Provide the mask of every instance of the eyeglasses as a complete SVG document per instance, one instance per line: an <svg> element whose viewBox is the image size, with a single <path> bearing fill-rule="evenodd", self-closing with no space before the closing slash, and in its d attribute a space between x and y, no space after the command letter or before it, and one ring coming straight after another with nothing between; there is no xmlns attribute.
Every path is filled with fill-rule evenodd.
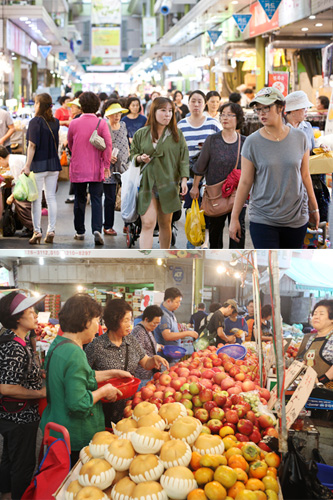
<svg viewBox="0 0 333 500"><path fill-rule="evenodd" d="M259 108L254 108L254 113L258 115L263 114L265 115L269 113L270 110L272 105L268 106L267 106Z"/></svg>
<svg viewBox="0 0 333 500"><path fill-rule="evenodd" d="M221 114L220 117L221 119L228 118L233 118L237 116L234 114Z"/></svg>

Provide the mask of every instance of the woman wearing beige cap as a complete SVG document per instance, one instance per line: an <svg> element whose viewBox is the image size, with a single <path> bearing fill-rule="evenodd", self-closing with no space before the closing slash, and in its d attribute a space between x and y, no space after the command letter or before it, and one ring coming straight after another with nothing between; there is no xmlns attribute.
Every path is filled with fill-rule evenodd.
<svg viewBox="0 0 333 500"><path fill-rule="evenodd" d="M251 237L255 248L264 249L302 248L309 220L317 230L319 222L319 211L312 185L309 169L309 150L306 136L300 130L286 126L283 120L283 114L285 102L283 94L277 88L269 87L260 90L250 104L259 116L263 127L247 138L242 150L241 176L231 217L229 228L230 237L238 241L240 236L239 215L251 189L249 212Z"/></svg>
<svg viewBox="0 0 333 500"><path fill-rule="evenodd" d="M307 113L307 109L314 106L309 100L305 92L301 91L295 91L286 96L285 100L286 104L285 108L286 118L286 122L288 126L296 128L303 131L307 138L307 143L310 154L315 147L315 144L313 130L311 125L309 122L305 121Z"/></svg>

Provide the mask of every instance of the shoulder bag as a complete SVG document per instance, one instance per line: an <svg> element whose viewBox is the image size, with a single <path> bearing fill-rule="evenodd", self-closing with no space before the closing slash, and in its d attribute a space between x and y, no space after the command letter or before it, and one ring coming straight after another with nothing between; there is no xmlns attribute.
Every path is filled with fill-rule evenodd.
<svg viewBox="0 0 333 500"><path fill-rule="evenodd" d="M212 217L216 217L224 215L230 213L232 210L236 194L236 188L233 192L229 197L225 198L222 197L222 187L226 180L226 179L218 183L211 185L206 185L202 199L201 208L205 213L205 215ZM240 149L241 141L239 133L238 136L238 150L236 163L234 169L236 169L239 161Z"/></svg>
<svg viewBox="0 0 333 500"><path fill-rule="evenodd" d="M104 151L106 148L106 146L104 138L99 135L98 134L98 128L100 124L101 120L100 118L99 120L96 128L91 135L89 141L95 148L101 151Z"/></svg>
<svg viewBox="0 0 333 500"><path fill-rule="evenodd" d="M58 155L58 150L56 142L55 137L51 128L49 124L46 119L42 116L41 117L45 122L49 130L50 131L53 138L54 143L55 147L55 149Z"/></svg>

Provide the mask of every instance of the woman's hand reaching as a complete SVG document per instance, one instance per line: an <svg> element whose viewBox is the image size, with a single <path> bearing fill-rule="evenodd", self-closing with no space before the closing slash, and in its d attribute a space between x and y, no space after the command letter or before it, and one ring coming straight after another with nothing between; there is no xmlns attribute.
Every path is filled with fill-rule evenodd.
<svg viewBox="0 0 333 500"><path fill-rule="evenodd" d="M115 402L117 399L118 395L122 396L122 392L111 384L106 384L102 389L104 390L104 394L103 394L102 398L104 398L111 402Z"/></svg>
<svg viewBox="0 0 333 500"><path fill-rule="evenodd" d="M154 355L152 359L153 359L155 364L154 368L158 370L160 370L162 364L167 369L169 369L169 364L166 359L158 355Z"/></svg>

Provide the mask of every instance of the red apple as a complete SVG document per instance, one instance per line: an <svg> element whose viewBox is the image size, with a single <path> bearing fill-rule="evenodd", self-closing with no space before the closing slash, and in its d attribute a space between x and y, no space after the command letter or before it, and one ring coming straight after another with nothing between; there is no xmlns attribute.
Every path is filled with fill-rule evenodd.
<svg viewBox="0 0 333 500"><path fill-rule="evenodd" d="M242 386L243 392L247 392L255 390L255 386L254 382L250 381L244 381L242 384Z"/></svg>
<svg viewBox="0 0 333 500"><path fill-rule="evenodd" d="M124 410L123 414L125 418L128 418L132 416L133 412L132 408L128 406L124 408Z"/></svg>
<svg viewBox="0 0 333 500"><path fill-rule="evenodd" d="M219 385L221 385L222 380L228 377L226 373L224 372L216 372L214 376L214 382Z"/></svg>
<svg viewBox="0 0 333 500"><path fill-rule="evenodd" d="M161 374L162 373L158 372L154 374L153 378L155 381L158 380Z"/></svg>
<svg viewBox="0 0 333 500"><path fill-rule="evenodd" d="M170 386L173 388L177 391L179 391L181 386L185 383L186 383L186 378L184 377L177 378L179 377L176 378L171 380Z"/></svg>
<svg viewBox="0 0 333 500"><path fill-rule="evenodd" d="M243 400L242 396L241 396L238 394L232 394L230 397L233 405L239 404L239 402Z"/></svg>
<svg viewBox="0 0 333 500"><path fill-rule="evenodd" d="M209 412L214 408L218 407L217 406L217 403L215 401L211 400L203 403L203 408L204 408Z"/></svg>
<svg viewBox="0 0 333 500"><path fill-rule="evenodd" d="M220 420L222 421L225 415L225 413L221 408L217 407L213 408L212 408L209 413L210 419L215 419Z"/></svg>
<svg viewBox="0 0 333 500"><path fill-rule="evenodd" d="M230 361L226 361L228 362L223 363L223 366L226 372L229 372L233 367L234 366L232 362Z"/></svg>
<svg viewBox="0 0 333 500"><path fill-rule="evenodd" d="M170 396L168 397L163 400L163 404L170 403L174 403L175 401L174 397Z"/></svg>
<svg viewBox="0 0 333 500"><path fill-rule="evenodd" d="M227 422L235 424L237 424L239 420L238 416L237 411L233 410L227 410L225 413L225 417Z"/></svg>
<svg viewBox="0 0 333 500"><path fill-rule="evenodd" d="M201 389L199 396L200 399L203 403L208 401L212 401L213 397L213 393L211 389L205 388Z"/></svg>
<svg viewBox="0 0 333 500"><path fill-rule="evenodd" d="M236 375L240 373L240 369L237 366L233 365L233 366L229 371L229 375L234 378L235 378Z"/></svg>
<svg viewBox="0 0 333 500"><path fill-rule="evenodd" d="M193 405L198 408L203 406L203 404L201 400L200 399L199 395L195 395L194 397L193 395L192 401Z"/></svg>
<svg viewBox="0 0 333 500"><path fill-rule="evenodd" d="M212 389L213 385L212 381L208 379L204 379L204 378L200 380L201 387L202 386L206 388L211 389Z"/></svg>
<svg viewBox="0 0 333 500"><path fill-rule="evenodd" d="M202 372L202 377L206 379L212 379L214 377L215 373L214 371L210 369L207 369Z"/></svg>
<svg viewBox="0 0 333 500"><path fill-rule="evenodd" d="M222 379L221 385L221 389L223 390L227 390L235 385L235 381L230 377L228 377L223 380Z"/></svg>
<svg viewBox="0 0 333 500"><path fill-rule="evenodd" d="M209 419L209 415L208 411L203 408L198 408L194 410L194 417L198 419L203 423L207 422Z"/></svg>
<svg viewBox="0 0 333 500"><path fill-rule="evenodd" d="M272 436L278 438L279 436L278 431L273 427L268 427L263 431L263 435L266 436Z"/></svg>
<svg viewBox="0 0 333 500"><path fill-rule="evenodd" d="M181 402L179 401L183 398L183 394L179 391L175 392L174 396L173 396L176 402Z"/></svg>
<svg viewBox="0 0 333 500"><path fill-rule="evenodd" d="M162 399L158 398L154 395L155 396L152 396L149 400L150 403L154 404L158 405L156 404L161 404L163 403Z"/></svg>
<svg viewBox="0 0 333 500"><path fill-rule="evenodd" d="M233 408L237 413L239 419L243 418L246 414L247 410L246 409L243 405L239 404L238 405L234 405Z"/></svg>
<svg viewBox="0 0 333 500"><path fill-rule="evenodd" d="M200 379L199 377L194 375L190 375L187 380L187 382L191 384L192 383L200 383Z"/></svg>
<svg viewBox="0 0 333 500"><path fill-rule="evenodd" d="M218 357L217 359L214 359L213 362L213 367L220 367L222 364L222 359L221 361Z"/></svg>
<svg viewBox="0 0 333 500"><path fill-rule="evenodd" d="M258 421L260 428L266 429L268 427L273 427L274 422L273 422L272 418L268 415L261 415L258 417Z"/></svg>
<svg viewBox="0 0 333 500"><path fill-rule="evenodd" d="M263 405L267 405L268 401L264 398L260 397L260 400Z"/></svg>
<svg viewBox="0 0 333 500"><path fill-rule="evenodd" d="M153 396L154 392L153 390L148 387L143 387L141 391L141 396L144 401L149 399L149 398Z"/></svg>
<svg viewBox="0 0 333 500"><path fill-rule="evenodd" d="M189 369L184 367L184 368L179 369L178 371L178 375L181 377L185 377L187 380L187 378L190 374L190 370Z"/></svg>
<svg viewBox="0 0 333 500"><path fill-rule="evenodd" d="M213 399L217 404L221 409L224 405L228 396L228 393L225 391L217 391L219 392L214 392L213 397Z"/></svg>
<svg viewBox="0 0 333 500"><path fill-rule="evenodd" d="M254 426L257 426L258 422L257 418L252 410L248 410L246 414L246 418L252 422Z"/></svg>
<svg viewBox="0 0 333 500"><path fill-rule="evenodd" d="M250 441L249 437L246 435L240 433L236 433L235 435L238 441L242 442L246 442Z"/></svg>
<svg viewBox="0 0 333 500"><path fill-rule="evenodd" d="M164 386L169 386L171 382L172 379L171 379L170 375L165 372L160 376L159 381L159 383Z"/></svg>
<svg viewBox="0 0 333 500"><path fill-rule="evenodd" d="M227 398L223 406L224 411L227 407L227 409L230 408L231 408L232 404L230 397L227 397Z"/></svg>
<svg viewBox="0 0 333 500"><path fill-rule="evenodd" d="M237 428L235 424L233 423L225 422L224 421L223 426L227 426L232 428L234 431L235 434L237 432Z"/></svg>
<svg viewBox="0 0 333 500"><path fill-rule="evenodd" d="M245 379L245 374L242 372L239 373L235 375L235 380L238 381L244 381Z"/></svg>
<svg viewBox="0 0 333 500"><path fill-rule="evenodd" d="M221 420L216 419L212 419L208 421L206 425L210 429L212 434L218 434L220 430L223 426Z"/></svg>
<svg viewBox="0 0 333 500"><path fill-rule="evenodd" d="M251 434L249 436L250 441L251 441L257 444L261 439L261 435L259 431L257 430L253 430Z"/></svg>
<svg viewBox="0 0 333 500"><path fill-rule="evenodd" d="M187 399L181 399L180 403L181 402L184 405L186 409L192 409L193 405L192 406L192 401L191 401Z"/></svg>
<svg viewBox="0 0 333 500"><path fill-rule="evenodd" d="M201 389L199 384L195 382L192 382L189 386L189 390L192 395L196 395L200 393L200 389Z"/></svg>
<svg viewBox="0 0 333 500"><path fill-rule="evenodd" d="M191 369L190 372L190 376L195 376L199 378L201 377L201 373L199 369L195 368L197 369Z"/></svg>
<svg viewBox="0 0 333 500"><path fill-rule="evenodd" d="M270 447L263 441L259 441L258 445L263 451L270 452L272 451Z"/></svg>
<svg viewBox="0 0 333 500"><path fill-rule="evenodd" d="M240 387L234 386L229 388L228 387L227 391L229 394L230 395L235 394L239 394L243 391L242 390Z"/></svg>
<svg viewBox="0 0 333 500"><path fill-rule="evenodd" d="M238 431L242 434L249 435L251 434L253 430L253 426L252 422L246 419L242 419L238 421L237 427Z"/></svg>

